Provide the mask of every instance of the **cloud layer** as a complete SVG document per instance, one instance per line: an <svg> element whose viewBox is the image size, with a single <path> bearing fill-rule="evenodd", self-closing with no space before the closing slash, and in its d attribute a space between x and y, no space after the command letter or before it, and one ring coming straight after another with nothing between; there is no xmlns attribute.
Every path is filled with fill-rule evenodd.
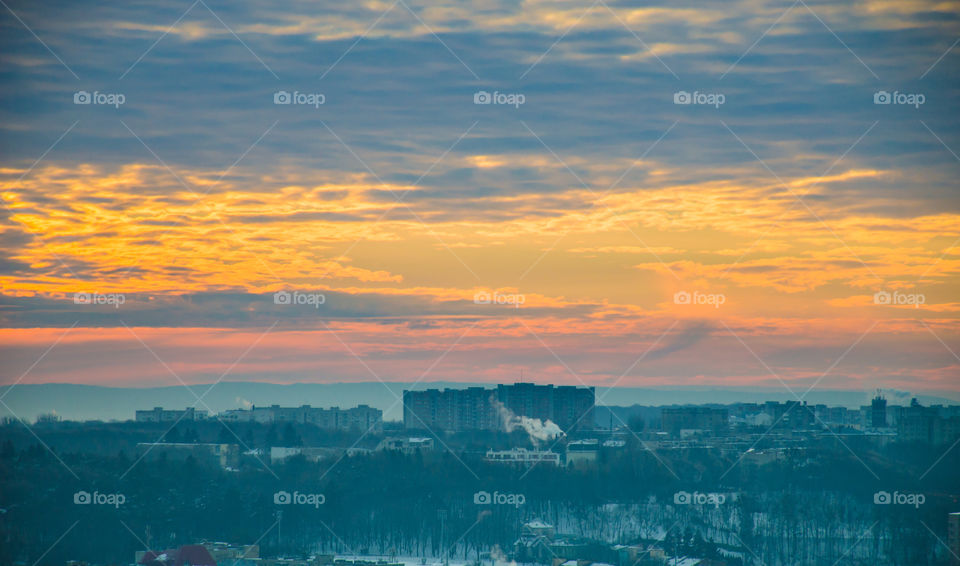
<svg viewBox="0 0 960 566"><path fill-rule="evenodd" d="M536 2L411 3L404 0L337 5L201 2L175 6L154 2L108 6L14 3L3 17L0 141L0 277L4 342L3 383L65 381L138 385L215 379L228 369L232 378L292 381L415 380L427 370L433 379L505 381L524 371L542 381L607 384L789 384L852 388L958 389L960 236L958 85L956 2L675 4ZM323 296L323 304L275 304L277 291Z"/></svg>

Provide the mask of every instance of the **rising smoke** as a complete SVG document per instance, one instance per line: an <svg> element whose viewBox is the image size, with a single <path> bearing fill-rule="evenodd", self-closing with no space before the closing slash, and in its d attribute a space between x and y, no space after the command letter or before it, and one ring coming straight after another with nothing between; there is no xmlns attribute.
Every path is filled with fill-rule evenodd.
<svg viewBox="0 0 960 566"><path fill-rule="evenodd" d="M516 415L500 401L493 399L492 401L503 423L504 430L509 433L519 428L525 430L535 446L541 443L558 437L564 434L562 430L555 423L550 420L542 421L539 419Z"/></svg>

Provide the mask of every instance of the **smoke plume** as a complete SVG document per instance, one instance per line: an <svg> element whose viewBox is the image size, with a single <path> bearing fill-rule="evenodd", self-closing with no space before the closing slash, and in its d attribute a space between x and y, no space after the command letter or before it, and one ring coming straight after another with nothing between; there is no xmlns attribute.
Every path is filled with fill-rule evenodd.
<svg viewBox="0 0 960 566"><path fill-rule="evenodd" d="M498 412L503 423L504 430L509 433L519 428L525 430L530 438L532 443L536 446L543 442L556 438L564 434L562 430L555 423L548 419L544 422L539 419L516 415L500 401L494 399L492 401Z"/></svg>

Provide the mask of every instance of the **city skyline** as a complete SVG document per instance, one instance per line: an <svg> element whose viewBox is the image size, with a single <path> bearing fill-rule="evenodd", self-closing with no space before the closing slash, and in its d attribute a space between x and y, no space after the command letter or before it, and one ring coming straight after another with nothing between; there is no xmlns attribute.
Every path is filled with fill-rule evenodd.
<svg viewBox="0 0 960 566"><path fill-rule="evenodd" d="M362 402L354 407L298 405L259 404L239 399L240 407L215 410L198 398L206 410L191 405L182 409L159 405L146 409L136 409L133 419L108 420L112 424L136 423L161 425L167 429L155 443L138 443L142 446L164 445L189 446L197 442L196 432L189 430L192 425L222 425L219 447L234 444L231 434L244 449L250 449L231 426L285 425L285 435L299 446L303 445L293 426L360 434L358 442L368 435L378 436L388 433L384 425L393 426L387 436L409 448L429 442L456 433L489 434L523 432L538 451L542 442L554 442L547 453L561 441L587 451L599 448L595 434L631 434L639 440L638 431L660 430L671 439L699 441L762 432L757 443L775 431L792 430L807 437L838 433L862 435L864 439L883 442L895 437L901 442L955 446L960 440L960 404L925 406L913 397L908 405L889 404L882 391L877 390L869 405L851 408L801 400L694 404L597 406L594 387L541 385L523 381L489 388L480 387L404 390L402 420L386 420L382 410ZM56 428L64 419L54 411L38 415L34 424ZM526 452L514 453L512 449L501 453L500 458L526 460ZM82 425L105 422L95 419L66 419ZM22 418L5 417L0 425L23 423ZM402 432L428 435L406 438L388 436ZM179 442L182 429L187 428L186 442ZM651 439L665 440L655 434Z"/></svg>
<svg viewBox="0 0 960 566"><path fill-rule="evenodd" d="M830 393L818 391L799 399L785 392L771 391L666 390L662 391L629 388L611 389L519 382L492 384L420 383L300 384L286 385L227 382L193 391L179 386L160 388L108 388L62 384L18 387L9 402L18 408L16 416L7 410L5 417L39 422L48 420L121 422L132 419L145 422L166 422L212 418L226 423L294 420L298 422L339 422L336 413L375 412L385 421L440 430L462 428L484 430L500 429L515 416L526 416L557 424L564 430L574 421L588 421L612 426L610 411L635 408L730 407L766 407L795 404L834 411L825 421L845 422L844 414L859 415L852 418L866 426L881 427L876 416L878 397L890 415L910 406L960 407L960 399L912 394L903 391L877 390L867 395L852 391ZM594 419L585 415L562 416L565 410L577 406L576 397L592 391L593 407L605 410ZM539 404L510 399L505 391L520 387L555 391ZM570 400L559 404L561 417L554 414L553 397L561 394ZM425 411L418 419L405 410L411 401Z"/></svg>

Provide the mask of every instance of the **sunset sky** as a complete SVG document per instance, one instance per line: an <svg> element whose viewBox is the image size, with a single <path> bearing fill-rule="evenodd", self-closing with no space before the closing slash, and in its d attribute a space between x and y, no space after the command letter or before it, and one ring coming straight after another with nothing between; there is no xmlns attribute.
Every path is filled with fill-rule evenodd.
<svg viewBox="0 0 960 566"><path fill-rule="evenodd" d="M403 0L313 3L223 2L36 3L6 0L0 15L0 216L0 383L71 383L148 386L235 381L307 382L410 381L511 382L521 376L542 383L642 386L728 386L960 392L960 1L780 2L426 2ZM274 304L278 291L324 295L324 304ZM479 91L522 96L523 104L474 104ZM274 104L281 92L322 95L323 104ZM723 104L681 104L684 94L722 97ZM123 305L76 303L85 296L123 299ZM508 305L477 302L485 293Z"/></svg>

